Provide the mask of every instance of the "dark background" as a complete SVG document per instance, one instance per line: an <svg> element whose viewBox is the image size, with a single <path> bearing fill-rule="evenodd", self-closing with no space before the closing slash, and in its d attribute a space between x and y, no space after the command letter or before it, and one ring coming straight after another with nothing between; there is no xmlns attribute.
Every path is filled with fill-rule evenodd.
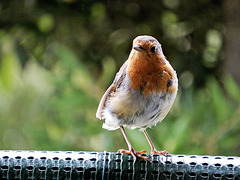
<svg viewBox="0 0 240 180"><path fill-rule="evenodd" d="M63 150L116 151L121 148L127 148L120 131L108 131L101 128L103 122L95 118L96 110L101 97L113 79L115 74L127 58L131 49L132 41L136 36L145 34L154 36L161 43L165 55L177 72L179 80L179 93L172 109L164 121L148 131L159 151L165 149L171 153L223 155L239 155L240 145L240 93L239 89L240 77L239 67L240 51L240 2L233 0L195 0L127 1L60 0L0 0L0 149ZM142 133L137 130L127 131L131 142L137 151L150 149Z"/></svg>

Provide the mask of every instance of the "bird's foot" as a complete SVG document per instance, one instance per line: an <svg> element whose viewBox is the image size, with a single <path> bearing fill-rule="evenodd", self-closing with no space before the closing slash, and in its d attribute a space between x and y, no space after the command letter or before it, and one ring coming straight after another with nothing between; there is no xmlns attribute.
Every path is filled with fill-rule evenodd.
<svg viewBox="0 0 240 180"><path fill-rule="evenodd" d="M154 149L151 151L151 154L160 154L166 156L169 154L166 150L162 151L158 151Z"/></svg>
<svg viewBox="0 0 240 180"><path fill-rule="evenodd" d="M129 150L122 149L118 150L119 153L130 154L133 156L136 161L137 156L138 157L142 159L144 159L148 161L150 161L152 160L147 157L140 154L147 153L147 151L143 150L144 151L137 152L132 148Z"/></svg>

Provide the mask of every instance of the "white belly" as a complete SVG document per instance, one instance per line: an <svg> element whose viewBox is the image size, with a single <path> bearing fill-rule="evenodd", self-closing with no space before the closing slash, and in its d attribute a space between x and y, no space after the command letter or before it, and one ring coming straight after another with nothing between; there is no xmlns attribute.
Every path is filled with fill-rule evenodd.
<svg viewBox="0 0 240 180"><path fill-rule="evenodd" d="M154 93L147 97L143 96L140 91L135 92L129 89L127 90L125 89L124 91L122 90L117 91L111 98L106 105L105 109L103 114L104 114L105 123L103 124L103 128L110 130L114 130L119 128L121 126L125 126L131 129L140 128L145 128L150 127L155 125L159 122L163 120L169 111L175 99L177 92L171 93Z"/></svg>

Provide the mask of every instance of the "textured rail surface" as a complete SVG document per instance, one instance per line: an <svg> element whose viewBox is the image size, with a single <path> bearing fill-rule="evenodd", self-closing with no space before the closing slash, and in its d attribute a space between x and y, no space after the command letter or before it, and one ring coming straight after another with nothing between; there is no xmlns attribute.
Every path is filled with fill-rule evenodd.
<svg viewBox="0 0 240 180"><path fill-rule="evenodd" d="M0 151L0 179L94 179L132 179L147 179L151 180L158 179L240 179L240 157L212 156L184 155L168 155L167 157L160 155L147 155L153 162L146 161L142 159L137 159L135 162L131 155L107 152L88 152L66 151Z"/></svg>

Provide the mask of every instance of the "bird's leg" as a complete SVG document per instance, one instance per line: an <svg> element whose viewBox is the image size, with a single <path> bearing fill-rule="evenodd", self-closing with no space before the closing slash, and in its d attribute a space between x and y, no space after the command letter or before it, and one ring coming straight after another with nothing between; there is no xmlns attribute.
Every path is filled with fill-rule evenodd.
<svg viewBox="0 0 240 180"><path fill-rule="evenodd" d="M129 150L126 150L122 149L118 150L118 152L127 154L131 154L134 158L136 161L136 157L137 157L150 161L150 159L146 157L141 155L142 153L146 153L147 151L136 152L133 148L126 134L125 130L123 126L120 126L121 131L127 143Z"/></svg>
<svg viewBox="0 0 240 180"><path fill-rule="evenodd" d="M168 152L164 150L165 151L157 151L150 138L148 134L144 128L143 132L146 137L149 144L151 148L151 154L158 154L165 155L165 156L169 154Z"/></svg>

